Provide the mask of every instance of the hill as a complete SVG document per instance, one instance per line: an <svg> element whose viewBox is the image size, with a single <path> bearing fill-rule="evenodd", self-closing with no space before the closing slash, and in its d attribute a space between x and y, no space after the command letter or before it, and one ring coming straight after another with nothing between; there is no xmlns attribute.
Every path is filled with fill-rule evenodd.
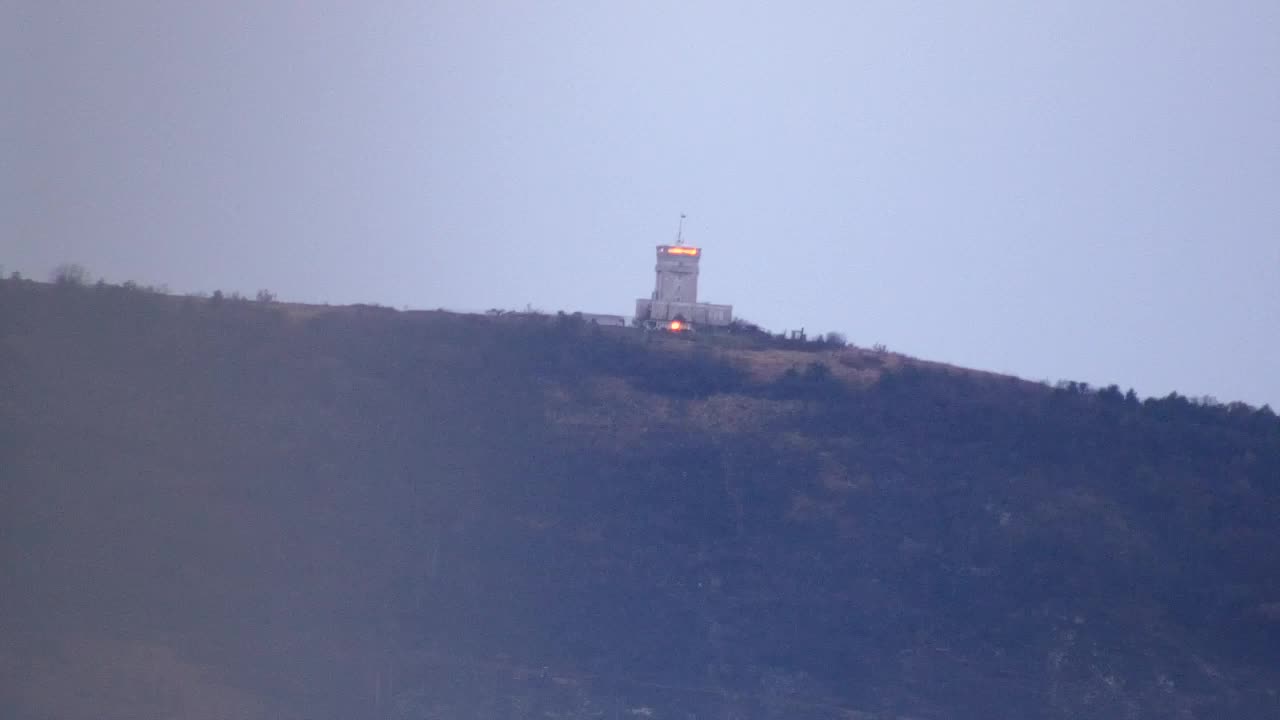
<svg viewBox="0 0 1280 720"><path fill-rule="evenodd" d="M0 567L0 706L10 718L913 718L1274 718L1280 709L1280 422L1269 409L1138 397L1070 382L1054 387L862 349L780 342L760 335L684 338L589 326L572 317L496 317L167 297L124 287L44 284L0 281Z"/></svg>

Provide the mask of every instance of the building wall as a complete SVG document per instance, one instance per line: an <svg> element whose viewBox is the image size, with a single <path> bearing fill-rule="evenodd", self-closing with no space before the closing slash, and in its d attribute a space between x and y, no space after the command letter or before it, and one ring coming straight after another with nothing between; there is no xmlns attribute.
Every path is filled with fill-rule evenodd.
<svg viewBox="0 0 1280 720"><path fill-rule="evenodd" d="M683 246L664 246L657 246L656 282L653 300L692 303L697 303L697 283L699 271L700 249Z"/></svg>
<svg viewBox="0 0 1280 720"><path fill-rule="evenodd" d="M682 319L695 325L716 326L728 326L733 320L732 306L706 303L673 302L657 300L639 299L636 305L636 317L641 320L651 320L662 324L677 319Z"/></svg>
<svg viewBox="0 0 1280 720"><path fill-rule="evenodd" d="M623 316L606 314L588 313L579 313L585 322L602 326L616 326L623 327L627 324L626 320Z"/></svg>

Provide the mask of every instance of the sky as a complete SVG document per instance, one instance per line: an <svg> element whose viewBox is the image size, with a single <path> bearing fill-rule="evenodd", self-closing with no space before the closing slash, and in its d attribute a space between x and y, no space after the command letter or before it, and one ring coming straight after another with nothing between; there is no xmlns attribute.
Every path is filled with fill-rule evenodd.
<svg viewBox="0 0 1280 720"><path fill-rule="evenodd" d="M1070 380L1280 406L1280 2L983 2L617 2L219 0L215 2L0 0L0 147L0 266L42 279L60 262L81 262L95 278L166 285L175 292L270 290L287 300L469 310L526 308L629 314L653 289L654 245L671 242L684 212L686 240L703 248L700 300L734 304L736 315L774 330L843 331L853 343L1038 380Z"/></svg>

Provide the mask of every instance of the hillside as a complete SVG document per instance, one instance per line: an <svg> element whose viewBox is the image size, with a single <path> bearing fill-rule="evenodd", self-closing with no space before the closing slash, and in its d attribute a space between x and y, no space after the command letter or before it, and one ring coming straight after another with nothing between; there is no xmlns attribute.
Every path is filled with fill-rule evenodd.
<svg viewBox="0 0 1280 720"><path fill-rule="evenodd" d="M59 285L0 280L0 568L0 707L7 718L397 718L819 719L1277 718L1280 702L1280 422L1268 408L1194 403L1179 395L1143 401L1114 389L1044 385L862 349L783 344L760 336L678 338L585 325L571 317L496 317L167 297L122 287Z"/></svg>

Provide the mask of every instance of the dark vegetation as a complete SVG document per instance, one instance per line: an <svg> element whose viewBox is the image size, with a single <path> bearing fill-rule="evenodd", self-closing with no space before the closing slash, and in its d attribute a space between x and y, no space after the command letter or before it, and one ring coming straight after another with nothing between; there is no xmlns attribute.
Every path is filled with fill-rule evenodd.
<svg viewBox="0 0 1280 720"><path fill-rule="evenodd" d="M749 371L752 354L775 351L734 337L686 340L588 325L573 317L482 317L358 307L329 309L225 298L173 298L134 287L88 286L81 277L56 284L0 281L0 568L0 705L6 717L519 718L1274 718L1280 711L1280 423L1270 409L1169 397L1156 400L1070 382L1057 387L849 351L872 380L850 383L825 354L764 379Z"/></svg>

